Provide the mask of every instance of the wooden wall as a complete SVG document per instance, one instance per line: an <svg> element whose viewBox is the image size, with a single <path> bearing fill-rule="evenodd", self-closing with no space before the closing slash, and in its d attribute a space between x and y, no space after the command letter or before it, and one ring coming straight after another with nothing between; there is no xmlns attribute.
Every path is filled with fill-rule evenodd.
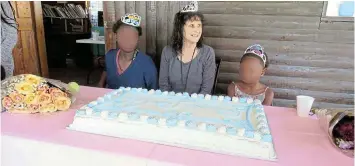
<svg viewBox="0 0 355 166"><path fill-rule="evenodd" d="M141 27L142 25L143 34L140 38L139 49L145 52L154 58L159 61L159 56L164 46L168 45L173 28L173 23L174 15L183 7L189 2L186 1L182 2L174 1L103 1L104 15L105 32L106 44L106 50L116 48L116 38L114 33L112 33L112 27L115 22L122 16L126 13L138 13L142 18Z"/></svg>
<svg viewBox="0 0 355 166"><path fill-rule="evenodd" d="M324 2L199 2L199 9L204 15L206 20L204 29L205 43L215 48L216 56L223 59L218 80L218 90L222 93L226 93L227 85L232 81L237 81L239 62L243 51L251 44L258 43L263 45L268 54L271 64L266 75L262 77L261 81L272 88L275 93L274 106L295 106L295 99L297 95L309 95L316 98L315 107L353 107L354 99L354 19L336 21L322 17ZM141 50L145 50L148 54L159 58L162 49L170 39L174 14L188 2L150 2L104 2L104 13L107 23L107 30L112 27L112 21L127 12L136 12L143 17L143 34L140 45ZM113 48L114 36L111 32L106 31L107 48Z"/></svg>
<svg viewBox="0 0 355 166"><path fill-rule="evenodd" d="M14 59L15 67L14 75L21 74L29 73L46 77L49 77L48 73L47 58L45 46L43 22L42 13L41 2L25 1L11 1L13 7L14 7L17 23L18 21L18 40L17 44L13 50L13 55Z"/></svg>

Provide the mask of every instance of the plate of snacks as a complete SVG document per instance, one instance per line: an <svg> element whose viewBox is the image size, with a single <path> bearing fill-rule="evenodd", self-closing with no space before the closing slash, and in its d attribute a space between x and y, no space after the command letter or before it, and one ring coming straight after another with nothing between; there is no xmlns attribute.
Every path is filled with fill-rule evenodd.
<svg viewBox="0 0 355 166"><path fill-rule="evenodd" d="M74 101L74 97L73 93L66 88L65 84L59 81L43 78L35 75L29 74L23 74L7 78L1 82L1 95L2 111L6 111L12 113L23 113L27 114L36 113L49 113L59 111L64 111L68 110L70 106Z"/></svg>

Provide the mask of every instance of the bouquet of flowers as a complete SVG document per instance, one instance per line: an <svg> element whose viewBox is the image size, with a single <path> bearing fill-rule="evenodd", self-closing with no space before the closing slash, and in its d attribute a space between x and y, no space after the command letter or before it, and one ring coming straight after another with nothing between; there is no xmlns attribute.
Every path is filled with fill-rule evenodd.
<svg viewBox="0 0 355 166"><path fill-rule="evenodd" d="M322 128L327 134L330 141L334 146L336 148L344 154L350 157L354 157L354 110L340 109L317 109L313 111L316 114L319 119L320 124Z"/></svg>
<svg viewBox="0 0 355 166"><path fill-rule="evenodd" d="M59 86L44 78L30 74L22 74L5 79L1 83L1 95L2 111L7 111L13 113L42 113L60 111L64 111L68 110L72 102L72 94L64 88Z"/></svg>

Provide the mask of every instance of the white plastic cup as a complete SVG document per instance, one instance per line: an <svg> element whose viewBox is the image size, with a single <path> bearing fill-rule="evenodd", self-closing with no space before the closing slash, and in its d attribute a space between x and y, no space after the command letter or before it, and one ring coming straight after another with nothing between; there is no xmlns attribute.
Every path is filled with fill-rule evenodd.
<svg viewBox="0 0 355 166"><path fill-rule="evenodd" d="M308 117L314 101L314 98L309 96L300 95L296 97L297 103L297 115L301 117Z"/></svg>
<svg viewBox="0 0 355 166"><path fill-rule="evenodd" d="M94 40L98 40L99 36L99 32L92 32L92 39Z"/></svg>

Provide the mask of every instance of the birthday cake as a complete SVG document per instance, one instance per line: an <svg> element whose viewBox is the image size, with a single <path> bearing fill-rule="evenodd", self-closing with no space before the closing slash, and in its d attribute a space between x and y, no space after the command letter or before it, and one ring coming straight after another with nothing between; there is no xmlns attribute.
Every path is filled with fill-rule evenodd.
<svg viewBox="0 0 355 166"><path fill-rule="evenodd" d="M68 126L68 129L85 132L116 137L133 139L198 150L224 154L242 156L267 160L276 160L276 154L273 145L272 138L265 113L261 102L257 100L242 98L196 94L189 95L188 93L163 92L159 90L150 90L139 88L127 88L121 87L90 103L77 110L72 124Z"/></svg>

